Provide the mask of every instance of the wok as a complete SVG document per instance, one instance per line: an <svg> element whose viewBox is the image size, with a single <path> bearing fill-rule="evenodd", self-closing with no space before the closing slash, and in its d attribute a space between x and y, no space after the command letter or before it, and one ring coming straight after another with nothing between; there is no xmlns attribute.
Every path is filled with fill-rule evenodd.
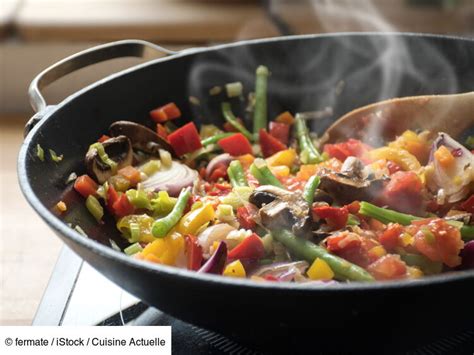
<svg viewBox="0 0 474 355"><path fill-rule="evenodd" d="M149 124L148 111L161 104L174 100L184 113L182 121L193 120L198 124L222 121L216 109L218 104L207 93L213 86L239 80L250 90L253 86L255 68L260 64L267 65L272 73L269 83L269 118L284 110L298 112L333 107L332 117L313 121L312 129L321 132L336 118L356 107L390 97L474 91L474 43L471 39L413 34L338 34L298 36L248 41L213 47L187 50L144 63L101 80L77 92L56 105L47 106L39 90L61 76L77 69L103 60L125 56L140 56L146 51L160 47L138 40L121 41L93 48L67 58L44 71L31 83L30 94L33 106L38 112L27 125L27 134L19 154L18 171L21 188L30 205L62 240L88 263L108 278L146 303L184 321L252 341L266 339L279 346L291 343L294 335L309 334L318 349L334 344L352 349L373 339L383 339L387 346L396 346L402 342L422 339L423 335L437 335L471 325L474 314L472 303L474 271L461 271L408 282L353 283L322 287L309 287L286 283L262 283L195 273L181 269L138 261L112 249L109 238L124 246L110 222L97 227L76 193L66 188L65 181L71 172L84 173L83 158L90 144L104 133L112 122L123 119ZM48 160L41 162L34 153L37 143L64 155L64 160L58 164ZM68 203L69 213L60 220L51 209L61 198ZM89 237L85 237L66 224L81 225ZM199 98L200 105L190 103L189 96Z"/></svg>

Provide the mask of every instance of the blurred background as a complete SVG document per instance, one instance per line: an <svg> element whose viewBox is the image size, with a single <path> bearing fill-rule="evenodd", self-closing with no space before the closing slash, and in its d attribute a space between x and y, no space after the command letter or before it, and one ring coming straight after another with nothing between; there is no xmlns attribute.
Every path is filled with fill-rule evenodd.
<svg viewBox="0 0 474 355"><path fill-rule="evenodd" d="M212 0L0 0L0 325L17 325L30 324L62 244L37 217L21 196L16 179L16 160L25 122L33 113L29 105L27 94L28 85L35 75L48 66L69 55L100 43L130 38L146 39L174 50L256 38L298 34L356 31L389 31L420 32L457 35L470 37L474 36L474 0L268 0L264 1ZM138 63L139 59L120 59L80 71L60 80L45 91L48 104L57 103L78 89L108 74Z"/></svg>

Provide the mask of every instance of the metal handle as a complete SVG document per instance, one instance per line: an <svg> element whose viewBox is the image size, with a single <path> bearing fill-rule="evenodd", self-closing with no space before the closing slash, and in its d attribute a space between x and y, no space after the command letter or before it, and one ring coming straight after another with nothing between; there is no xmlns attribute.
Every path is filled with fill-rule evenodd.
<svg viewBox="0 0 474 355"><path fill-rule="evenodd" d="M25 127L25 136L44 115L49 107L46 102L41 91L45 87L64 76L82 68L105 61L112 59L124 57L144 57L151 51L155 51L169 55L177 54L177 52L169 50L149 42L141 40L122 40L101 45L84 50L68 57L52 65L44 70L34 78L29 87L28 91L31 105L36 113L28 122Z"/></svg>

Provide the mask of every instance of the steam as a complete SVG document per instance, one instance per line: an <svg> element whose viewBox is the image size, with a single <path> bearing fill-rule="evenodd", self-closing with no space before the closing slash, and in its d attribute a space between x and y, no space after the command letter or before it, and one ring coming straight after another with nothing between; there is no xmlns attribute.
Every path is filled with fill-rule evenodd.
<svg viewBox="0 0 474 355"><path fill-rule="evenodd" d="M390 98L411 95L445 94L458 92L458 85L454 69L443 53L429 41L418 40L415 47L406 36L335 36L329 39L319 41L317 47L304 41L287 40L285 44L269 53L257 46L245 46L226 51L218 55L205 55L193 65L188 84L189 93L200 93L202 103L208 98L208 90L213 86L236 80L242 81L247 91L252 91L256 66L262 64L267 65L273 74L269 83L269 90L272 100L268 101L271 115L288 109L292 111L314 111L332 107L336 119L354 108ZM385 19L371 0L307 0L297 2L305 8L305 22L309 12L314 21L319 24L323 32L360 31L369 32L396 32L396 28ZM271 11L284 15L291 3L285 0L272 0ZM371 124L365 131L366 137L380 137L381 125ZM321 132L330 122L315 122L313 129ZM435 114L433 120L442 119L449 112L448 108ZM215 112L204 106L203 117L216 116Z"/></svg>

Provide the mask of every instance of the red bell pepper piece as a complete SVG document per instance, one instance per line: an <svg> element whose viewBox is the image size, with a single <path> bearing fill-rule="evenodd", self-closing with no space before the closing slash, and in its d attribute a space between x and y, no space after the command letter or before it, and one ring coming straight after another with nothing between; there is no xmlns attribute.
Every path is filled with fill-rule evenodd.
<svg viewBox="0 0 474 355"><path fill-rule="evenodd" d="M127 194L122 194L118 199L112 206L114 212L117 217L123 217L128 215L133 214L134 210L135 210L134 206L130 203L126 195Z"/></svg>
<svg viewBox="0 0 474 355"><path fill-rule="evenodd" d="M168 134L167 130L163 124L157 123L156 128L156 132L158 135L159 136L166 140L168 140Z"/></svg>
<svg viewBox="0 0 474 355"><path fill-rule="evenodd" d="M242 206L237 209L237 218L241 227L245 229L252 229L252 230L256 227L256 223L252 215L252 211L251 210L253 205L250 205L246 206Z"/></svg>
<svg viewBox="0 0 474 355"><path fill-rule="evenodd" d="M277 139L271 135L266 131L266 130L262 129L259 132L259 140L261 148L262 153L265 158L270 156L280 151L287 149L287 147L281 142Z"/></svg>
<svg viewBox="0 0 474 355"><path fill-rule="evenodd" d="M319 206L313 208L313 212L320 218L324 218L329 226L331 226L335 230L343 228L347 223L349 212L346 206L340 208L328 206Z"/></svg>
<svg viewBox="0 0 474 355"><path fill-rule="evenodd" d="M208 180L212 182L216 182L220 178L225 178L227 175L227 166L224 164L218 164L216 168L213 170L208 179Z"/></svg>
<svg viewBox="0 0 474 355"><path fill-rule="evenodd" d="M150 115L153 120L158 123L162 123L167 121L170 120L178 118L181 116L181 112L174 102L171 102L167 104L150 111Z"/></svg>
<svg viewBox="0 0 474 355"><path fill-rule="evenodd" d="M228 257L231 259L257 259L261 258L265 255L265 251L263 243L260 237L254 233L252 235L246 238L228 253Z"/></svg>
<svg viewBox="0 0 474 355"><path fill-rule="evenodd" d="M270 135L277 139L282 143L286 145L288 144L289 136L289 131L290 127L289 125L284 123L275 122L271 121L269 125L269 131Z"/></svg>
<svg viewBox="0 0 474 355"><path fill-rule="evenodd" d="M119 196L117 192L114 188L113 186L109 186L108 190L107 191L107 202L106 204L108 209L110 213L115 214L113 207L114 203L119 199Z"/></svg>
<svg viewBox="0 0 474 355"><path fill-rule="evenodd" d="M98 186L96 182L91 178L87 175L82 175L76 179L74 185L74 189L84 197L86 198L90 195L94 195L96 193Z"/></svg>
<svg viewBox="0 0 474 355"><path fill-rule="evenodd" d="M107 140L111 138L107 135L102 135L98 140L99 143L102 143Z"/></svg>
<svg viewBox="0 0 474 355"><path fill-rule="evenodd" d="M334 144L327 144L324 146L324 150L331 158L335 158L341 161L345 161L346 157L353 156L360 158L368 151L372 148L358 140L351 138L345 142Z"/></svg>
<svg viewBox="0 0 474 355"><path fill-rule="evenodd" d="M201 266L203 258L203 254L202 247L198 243L196 236L190 235L186 235L186 250L187 262L187 266L189 270L198 270Z"/></svg>
<svg viewBox="0 0 474 355"><path fill-rule="evenodd" d="M462 203L461 203L460 207L465 211L470 213L474 213L474 194L473 194L466 200Z"/></svg>
<svg viewBox="0 0 474 355"><path fill-rule="evenodd" d="M179 128L175 131L171 133L168 137L169 142L178 156L181 156L187 153L189 153L201 148L202 146L200 137L196 127L194 123L191 122Z"/></svg>
<svg viewBox="0 0 474 355"><path fill-rule="evenodd" d="M218 141L218 145L227 153L233 156L238 156L248 154L252 154L252 148L247 138L241 133L237 133L233 135L222 139Z"/></svg>

